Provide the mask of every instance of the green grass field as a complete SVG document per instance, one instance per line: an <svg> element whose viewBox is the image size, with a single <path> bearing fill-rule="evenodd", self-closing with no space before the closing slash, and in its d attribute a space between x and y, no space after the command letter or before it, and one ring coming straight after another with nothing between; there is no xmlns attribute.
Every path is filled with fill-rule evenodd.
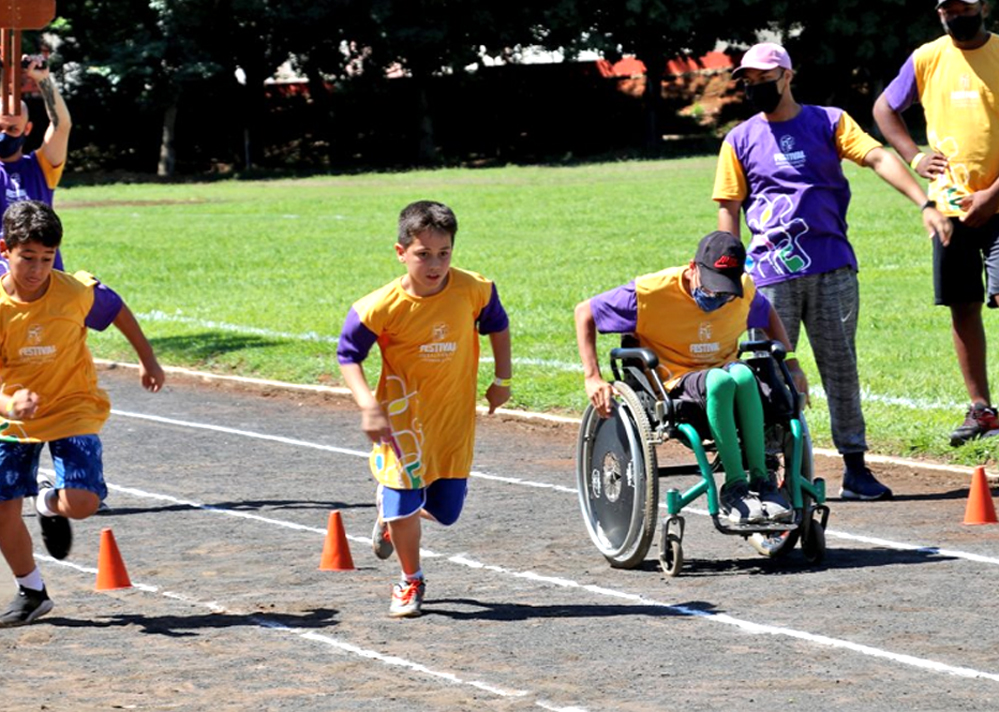
<svg viewBox="0 0 999 712"><path fill-rule="evenodd" d="M475 170L444 170L286 180L64 187L57 193L56 206L66 225L64 256L68 269L90 269L121 293L139 317L164 364L302 383L338 384L334 341L352 301L401 274L392 248L398 211L411 200L430 198L452 205L460 221L454 264L494 278L511 318L516 378L512 407L579 415L585 404L573 330L573 308L576 302L642 274L689 261L698 239L716 226L716 208L710 199L715 157L666 161L626 162L570 167L517 167ZM862 311L858 344L870 444L874 452L942 458L975 465L995 460L997 444L973 443L952 451L946 437L964 413L966 396L953 353L947 311L933 306L929 242L923 234L918 209L867 170L846 166L855 193L850 216L851 236L861 264ZM92 349L98 357L134 361L127 343L115 330L91 336ZM825 400L815 397L808 418L817 445L830 446ZM797 348L814 387L821 385L806 342ZM372 381L378 372L375 357L365 366ZM605 353L617 340L601 336L600 348ZM483 385L493 372L487 362L479 373Z"/></svg>

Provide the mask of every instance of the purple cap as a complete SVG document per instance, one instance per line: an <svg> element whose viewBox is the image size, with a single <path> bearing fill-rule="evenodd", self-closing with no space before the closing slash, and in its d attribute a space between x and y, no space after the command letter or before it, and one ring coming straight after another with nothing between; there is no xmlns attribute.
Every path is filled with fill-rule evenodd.
<svg viewBox="0 0 999 712"><path fill-rule="evenodd" d="M938 0L936 3L936 9L938 9L942 6L946 4L949 0ZM978 3L981 0L958 0L970 5Z"/></svg>
<svg viewBox="0 0 999 712"><path fill-rule="evenodd" d="M766 71L779 67L786 69L792 69L790 57L784 48L774 43L761 43L751 47L745 54L739 67L732 74L733 78L738 78L745 69L754 69Z"/></svg>

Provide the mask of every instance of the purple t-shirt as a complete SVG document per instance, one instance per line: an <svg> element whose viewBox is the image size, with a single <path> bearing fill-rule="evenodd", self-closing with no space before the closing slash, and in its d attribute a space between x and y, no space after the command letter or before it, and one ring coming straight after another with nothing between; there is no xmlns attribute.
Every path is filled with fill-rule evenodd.
<svg viewBox="0 0 999 712"><path fill-rule="evenodd" d="M852 119L843 123L850 128L845 133L840 125L846 114L839 108L803 105L799 114L786 122L767 122L760 113L736 127L728 135L719 162L719 172L734 170L725 163L734 159L742 169L749 193L743 203L747 223L753 236L748 249L747 269L757 286L764 286L807 275L824 273L846 266L857 269L857 260L848 238L846 217L851 195L841 164L841 150L846 142L874 146L879 144L858 129Z"/></svg>
<svg viewBox="0 0 999 712"><path fill-rule="evenodd" d="M3 231L2 216L10 205L16 202L27 200L36 200L52 206L55 190L49 187L43 170L39 163L37 152L32 152L13 162L0 162L0 224L0 237ZM55 269L64 270L61 252L57 249L53 265ZM7 261L0 256L0 276L8 271Z"/></svg>

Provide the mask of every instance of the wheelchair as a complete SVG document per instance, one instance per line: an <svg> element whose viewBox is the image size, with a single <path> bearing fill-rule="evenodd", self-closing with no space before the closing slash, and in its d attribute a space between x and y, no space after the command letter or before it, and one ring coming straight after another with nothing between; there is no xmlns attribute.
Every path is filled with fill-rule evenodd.
<svg viewBox="0 0 999 712"><path fill-rule="evenodd" d="M761 555L776 558L788 554L799 542L805 560L818 565L825 556L825 531L830 511L825 504L825 481L814 477L811 442L799 395L784 360L785 350L778 342L759 340L740 343L737 354L753 370L762 389L767 467L791 505L791 521L736 524L720 517L719 494L714 475L723 469L706 427L689 409L691 404L669 397L657 370L659 359L651 349L625 345L609 352L617 399L610 418L601 418L591 404L583 414L577 445L577 484L580 507L590 538L613 568L633 568L644 561L659 524L659 561L666 576L679 576L683 565L684 508L705 494L708 512L718 532L745 537ZM677 439L693 453L695 462L662 466L657 463L657 446ZM659 479L663 477L699 474L702 480L685 491L673 487L665 492L665 514L659 523Z"/></svg>

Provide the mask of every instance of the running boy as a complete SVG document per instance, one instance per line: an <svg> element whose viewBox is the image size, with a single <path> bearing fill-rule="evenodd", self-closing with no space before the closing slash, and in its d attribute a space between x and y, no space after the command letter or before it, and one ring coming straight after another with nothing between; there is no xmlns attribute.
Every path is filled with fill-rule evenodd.
<svg viewBox="0 0 999 712"><path fill-rule="evenodd" d="M462 510L473 453L476 391L480 334L488 334L495 363L495 379L486 392L490 414L510 398L511 355L508 319L494 284L478 274L450 267L458 221L450 208L438 202L417 201L400 213L396 253L407 274L353 303L340 336L337 353L343 376L361 412L362 429L374 443L369 465L377 483L378 516L371 541L376 555L384 560L395 550L402 570L402 580L394 586L390 609L391 617L419 617L426 588L420 560L421 516L447 526L456 522ZM382 353L382 370L376 392L372 394L361 365L376 341Z"/></svg>
<svg viewBox="0 0 999 712"><path fill-rule="evenodd" d="M670 396L695 405L698 430L709 429L726 474L720 493L722 514L738 525L772 521L788 521L794 514L767 469L765 456L763 408L753 370L738 360L738 340L748 328L759 328L787 349L786 359L797 389L807 398L807 381L792 351L784 326L772 305L756 288L745 270L746 250L733 234L717 231L703 237L690 264L635 278L629 283L577 304L575 311L577 341L584 372L586 395L601 417L610 417L613 404L613 388L600 374L596 348L596 333L634 333L640 345L651 349L660 358L660 373Z"/></svg>
<svg viewBox="0 0 999 712"><path fill-rule="evenodd" d="M34 558L31 537L21 516L24 497L35 497L43 541L52 557L63 560L69 553L73 537L68 519L85 519L96 511L107 490L103 478L101 442L98 434L111 409L107 394L98 387L96 369L86 343L87 328L101 330L113 323L126 335L141 361L141 382L148 391L159 391L165 376L135 317L118 296L85 272L70 275L52 268L62 236L62 224L50 206L39 201L24 201L13 204L3 216L4 237L0 240L0 252L10 265L0 281L0 413L0 548L18 583L18 595L0 617L0 627L25 625L53 608ZM48 441L56 475L53 485L40 490L36 478L41 448Z"/></svg>

